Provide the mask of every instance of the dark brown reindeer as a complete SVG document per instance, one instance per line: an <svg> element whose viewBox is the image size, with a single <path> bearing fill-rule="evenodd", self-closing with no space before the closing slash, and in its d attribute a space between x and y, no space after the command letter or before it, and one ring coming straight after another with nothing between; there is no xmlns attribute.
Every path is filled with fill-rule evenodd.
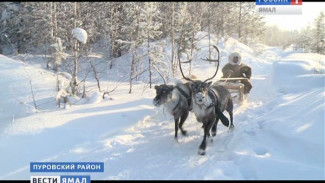
<svg viewBox="0 0 325 183"><path fill-rule="evenodd" d="M204 59L202 60L213 62L218 62L216 71L212 77L207 79L203 81L197 80L192 80L189 78L184 76L180 60L179 61L179 65L181 73L184 79L188 80L190 84L192 92L192 112L194 112L198 122L203 123L204 133L203 140L199 148L199 155L205 155L206 151L207 142L207 137L210 137L210 129L212 133L212 136L216 136L217 125L219 120L220 119L225 126L229 127L229 130L234 128L233 121L233 105L232 98L229 92L225 87L215 84L211 85L212 81L208 82L210 80L214 78L218 72L220 59L220 54L219 50L216 46L212 46L217 50L218 54L218 60ZM230 126L229 121L223 113L226 109L230 116Z"/></svg>

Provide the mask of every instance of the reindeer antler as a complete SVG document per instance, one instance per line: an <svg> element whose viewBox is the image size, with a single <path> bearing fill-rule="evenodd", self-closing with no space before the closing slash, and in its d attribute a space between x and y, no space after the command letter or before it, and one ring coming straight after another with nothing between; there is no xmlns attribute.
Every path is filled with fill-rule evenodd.
<svg viewBox="0 0 325 183"><path fill-rule="evenodd" d="M218 48L218 47L213 45L213 47L217 50L218 54L218 60L213 60L214 62L218 62L216 71L212 77L205 80L204 82L206 82L214 78L217 74L219 68L220 58L220 52ZM210 59L207 59L207 61L210 61Z"/></svg>
<svg viewBox="0 0 325 183"><path fill-rule="evenodd" d="M180 69L182 75L184 79L189 80L187 81L192 81L192 82L194 81L184 75L182 68L181 64L182 65L181 63L187 63L191 62L191 59L187 61L183 62L180 61L180 54L178 53L177 55Z"/></svg>
<svg viewBox="0 0 325 183"><path fill-rule="evenodd" d="M206 81L213 79L217 74L219 68L220 58L220 52L218 48L218 47L213 45L213 47L217 50L218 54L218 60L207 59L203 59L201 60L209 61L218 62L216 71L212 77L205 80L204 82L208 82ZM182 63L188 63L192 61L190 60L183 62L180 61L180 56L179 56L180 54L178 53L178 58L180 70L183 77L185 79L189 81L193 81L192 82L194 81L184 75L182 68L181 62Z"/></svg>

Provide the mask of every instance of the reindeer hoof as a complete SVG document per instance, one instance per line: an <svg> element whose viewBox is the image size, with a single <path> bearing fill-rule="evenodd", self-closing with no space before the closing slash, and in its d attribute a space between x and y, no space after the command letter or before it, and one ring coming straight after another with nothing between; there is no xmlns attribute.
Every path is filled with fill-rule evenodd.
<svg viewBox="0 0 325 183"><path fill-rule="evenodd" d="M198 154L201 155L205 155L206 154L205 150L201 149L199 149Z"/></svg>
<svg viewBox="0 0 325 183"><path fill-rule="evenodd" d="M228 132L232 132L234 129L234 125L231 125L228 130Z"/></svg>
<svg viewBox="0 0 325 183"><path fill-rule="evenodd" d="M187 131L183 130L182 133L183 136L187 136L188 135Z"/></svg>
<svg viewBox="0 0 325 183"><path fill-rule="evenodd" d="M216 132L212 132L212 137L215 137L216 136Z"/></svg>
<svg viewBox="0 0 325 183"><path fill-rule="evenodd" d="M213 138L209 138L209 142L212 143L213 143Z"/></svg>

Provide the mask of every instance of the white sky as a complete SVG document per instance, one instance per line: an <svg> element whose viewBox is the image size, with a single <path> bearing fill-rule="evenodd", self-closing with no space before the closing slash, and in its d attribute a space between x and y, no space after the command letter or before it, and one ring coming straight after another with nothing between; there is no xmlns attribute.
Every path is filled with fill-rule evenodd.
<svg viewBox="0 0 325 183"><path fill-rule="evenodd" d="M325 2L304 2L303 0L302 7L302 15L264 15L265 17L264 21L265 21L267 25L273 25L273 24L277 25L280 29L291 30L299 30L304 27L308 25L309 22L312 26L314 20L319 14L323 10L325 14Z"/></svg>

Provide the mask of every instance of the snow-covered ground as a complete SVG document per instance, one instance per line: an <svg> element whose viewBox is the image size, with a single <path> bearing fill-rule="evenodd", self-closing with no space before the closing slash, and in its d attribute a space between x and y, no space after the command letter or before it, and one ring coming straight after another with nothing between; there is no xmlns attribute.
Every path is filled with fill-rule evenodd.
<svg viewBox="0 0 325 183"><path fill-rule="evenodd" d="M110 98L102 100L95 91L96 87L89 93L89 98L79 105L74 105L67 109L56 108L55 95L56 76L34 62L26 63L0 55L0 120L0 179L22 179L29 180L31 175L42 175L42 173L29 173L29 163L37 161L73 162L78 161L88 162L93 161L105 163L105 173L91 173L91 180L132 179L278 179L324 179L324 121L325 107L324 74L325 56L311 53L295 53L268 46L260 45L258 51L233 39L220 40L218 46L222 54L220 69L227 61L228 54L234 51L241 52L244 62L253 68L253 88L246 103L235 106L234 120L235 130L229 134L226 127L219 123L217 135L212 143L208 144L206 157L198 155L197 151L203 136L203 131L200 123L196 122L194 114L190 114L183 127L190 133L187 137L179 135L179 143L173 142L174 128L173 119L161 108L156 108L151 104L155 94L154 89L146 89L145 83L137 82L134 86L132 95L128 93L129 87L127 81L122 81L117 90L111 94ZM193 74L205 79L214 73L214 64L195 62L193 68ZM194 60L207 57L207 41L205 37L197 44L200 49L194 56ZM115 74L124 75L129 70L125 66L131 59L123 57L117 63ZM37 114L34 108L29 80L31 81L38 107ZM113 84L118 80L110 81L108 76L105 85ZM203 37L207 33L201 32L196 36ZM96 86L92 79L89 83ZM219 71L217 78L222 75Z"/></svg>

